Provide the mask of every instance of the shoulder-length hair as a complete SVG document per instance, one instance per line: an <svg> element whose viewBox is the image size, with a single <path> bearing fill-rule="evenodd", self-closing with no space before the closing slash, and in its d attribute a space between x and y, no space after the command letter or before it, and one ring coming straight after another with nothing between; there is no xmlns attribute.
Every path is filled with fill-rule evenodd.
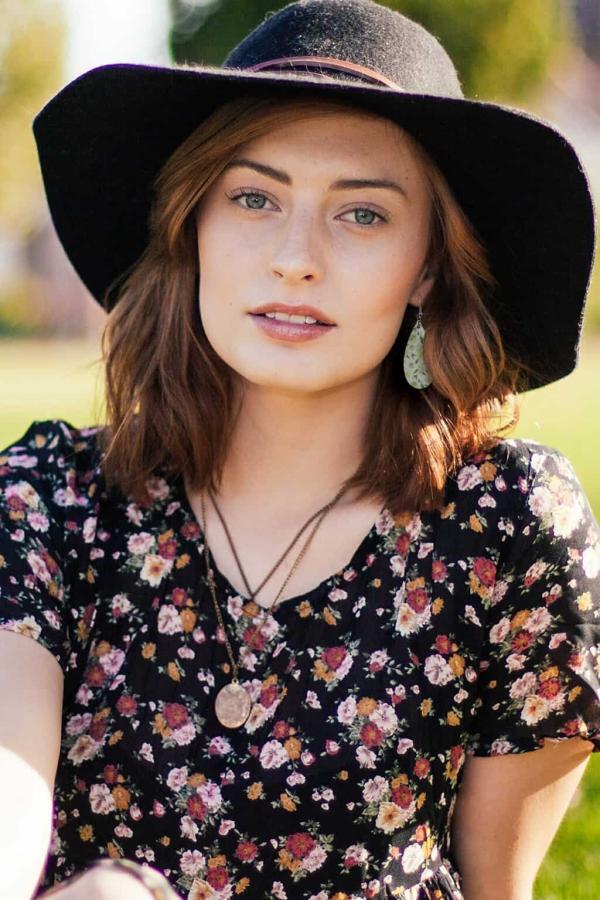
<svg viewBox="0 0 600 900"><path fill-rule="evenodd" d="M218 488L236 415L235 372L215 353L204 332L198 308L198 260L195 212L204 193L245 143L303 115L325 114L353 108L349 102L308 96L306 100L248 95L220 106L171 154L155 180L147 246L118 292L102 333L101 349L105 372L104 427L100 432L103 471L108 487L117 486L128 496L146 498L146 480L158 470L184 476L191 490ZM432 219L427 261L437 272L436 281L423 306L424 358L433 380L428 388L416 391L405 380L402 363L404 348L417 311L408 306L395 343L379 367L377 392L370 413L361 464L344 484L363 495L382 498L393 515L443 505L445 480L468 455L489 449L519 422L518 386L523 372L532 370L508 353L491 312L497 282L490 271L485 246L455 198L442 172L414 136L403 133L425 176L431 201Z"/></svg>

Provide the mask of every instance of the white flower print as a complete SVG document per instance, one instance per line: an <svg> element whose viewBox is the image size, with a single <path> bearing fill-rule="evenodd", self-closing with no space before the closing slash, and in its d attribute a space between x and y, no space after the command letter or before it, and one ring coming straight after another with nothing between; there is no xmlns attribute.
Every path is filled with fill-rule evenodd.
<svg viewBox="0 0 600 900"><path fill-rule="evenodd" d="M424 858L422 847L419 843L414 843L407 846L403 853L401 862L403 870L408 873L411 873L415 871L423 864Z"/></svg>
<svg viewBox="0 0 600 900"><path fill-rule="evenodd" d="M115 801L107 784L96 784L91 786L89 794L90 805L93 812L98 814L105 815L115 810Z"/></svg>
<svg viewBox="0 0 600 900"><path fill-rule="evenodd" d="M452 680L454 675L446 659L439 654L433 654L426 658L424 667L425 675L432 684L445 684Z"/></svg>
<svg viewBox="0 0 600 900"><path fill-rule="evenodd" d="M173 560L164 558L156 554L149 554L145 556L143 565L139 576L153 586L159 585L163 577L171 571L173 564Z"/></svg>
<svg viewBox="0 0 600 900"><path fill-rule="evenodd" d="M478 466L474 465L468 465L463 467L458 471L457 478L457 483L460 491L470 490L484 481Z"/></svg>
<svg viewBox="0 0 600 900"><path fill-rule="evenodd" d="M515 680L511 685L509 693L512 699L519 699L535 692L537 685L537 676L531 672L526 672L523 676Z"/></svg>
<svg viewBox="0 0 600 900"><path fill-rule="evenodd" d="M186 785L188 776L188 769L185 765L184 767L171 769L166 780L167 785L171 790L178 791Z"/></svg>
<svg viewBox="0 0 600 900"><path fill-rule="evenodd" d="M289 756L278 740L271 740L266 743L261 750L259 758L262 767L266 769L278 768L289 761Z"/></svg>
<svg viewBox="0 0 600 900"><path fill-rule="evenodd" d="M187 850L181 855L180 865L181 871L187 875L194 876L205 866L206 861L204 855L198 850Z"/></svg>
<svg viewBox="0 0 600 900"><path fill-rule="evenodd" d="M338 705L337 710L337 718L340 723L346 725L351 725L355 718L357 713L357 707L356 700L353 696L349 696Z"/></svg>
<svg viewBox="0 0 600 900"><path fill-rule="evenodd" d="M548 717L550 710L550 703L544 698L537 695L529 695L526 699L520 716L525 720L527 724L532 725Z"/></svg>
<svg viewBox="0 0 600 900"><path fill-rule="evenodd" d="M362 794L366 802L370 803L382 800L388 791L388 784L387 779L380 776L376 776L365 783Z"/></svg>
<svg viewBox="0 0 600 900"><path fill-rule="evenodd" d="M183 631L183 625L177 607L170 605L164 605L159 609L158 620L158 631L162 634L175 634Z"/></svg>
<svg viewBox="0 0 600 900"><path fill-rule="evenodd" d="M150 532L141 532L130 536L127 542L127 548L130 554L142 556L146 554L156 546L156 538Z"/></svg>

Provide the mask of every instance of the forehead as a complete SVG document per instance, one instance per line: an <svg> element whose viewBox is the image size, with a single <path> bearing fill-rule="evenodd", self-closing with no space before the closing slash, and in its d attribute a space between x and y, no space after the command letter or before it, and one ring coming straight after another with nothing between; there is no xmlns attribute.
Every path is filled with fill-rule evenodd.
<svg viewBox="0 0 600 900"><path fill-rule="evenodd" d="M315 102L299 110L292 104L282 105L280 121L263 134L244 143L238 156L248 156L249 152L285 158L316 167L344 164L385 168L390 176L403 174L417 177L421 175L422 165L409 135L394 121L359 108L329 108Z"/></svg>

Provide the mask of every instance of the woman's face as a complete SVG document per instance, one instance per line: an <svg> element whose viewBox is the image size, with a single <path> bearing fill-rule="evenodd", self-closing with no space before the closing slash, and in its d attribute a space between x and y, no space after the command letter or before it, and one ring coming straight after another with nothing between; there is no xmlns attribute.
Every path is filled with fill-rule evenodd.
<svg viewBox="0 0 600 900"><path fill-rule="evenodd" d="M197 215L200 314L206 335L217 354L248 383L303 394L339 387L372 375L393 345L408 303L419 306L434 280L423 272L429 232L430 203L420 168L404 140L402 130L389 120L354 110L307 117L272 129L268 134L245 144L203 197ZM257 314L256 308L271 305L285 314L307 313L306 306L312 307L312 317L332 324L300 325Z"/></svg>

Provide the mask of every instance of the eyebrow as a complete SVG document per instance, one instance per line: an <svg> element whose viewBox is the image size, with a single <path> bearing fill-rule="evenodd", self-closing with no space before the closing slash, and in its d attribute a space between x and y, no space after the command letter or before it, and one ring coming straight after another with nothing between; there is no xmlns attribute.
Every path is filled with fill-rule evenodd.
<svg viewBox="0 0 600 900"><path fill-rule="evenodd" d="M407 197L405 189L397 182L387 179L338 179L329 186L329 190L357 189L362 188L382 188L394 190ZM287 173L247 158L239 158L228 163L223 171L240 167L248 167L283 184L292 185L292 179Z"/></svg>

